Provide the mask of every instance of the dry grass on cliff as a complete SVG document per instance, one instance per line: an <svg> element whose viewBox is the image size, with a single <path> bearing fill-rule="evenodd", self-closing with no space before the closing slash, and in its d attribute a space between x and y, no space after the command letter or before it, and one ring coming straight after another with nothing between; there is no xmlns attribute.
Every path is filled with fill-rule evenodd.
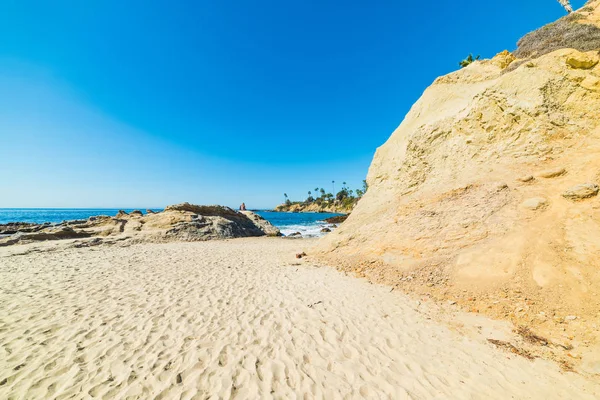
<svg viewBox="0 0 600 400"><path fill-rule="evenodd" d="M559 49L566 48L572 48L582 51L600 50L600 28L593 25L577 22L585 17L578 13L573 13L558 20L539 29L529 33L519 40L518 44L518 48L513 54L518 58L536 58Z"/></svg>

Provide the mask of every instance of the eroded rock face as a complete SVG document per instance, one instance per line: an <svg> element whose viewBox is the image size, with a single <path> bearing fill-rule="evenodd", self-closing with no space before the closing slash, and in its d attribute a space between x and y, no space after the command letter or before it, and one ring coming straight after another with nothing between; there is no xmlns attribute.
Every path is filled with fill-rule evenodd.
<svg viewBox="0 0 600 400"><path fill-rule="evenodd" d="M101 216L92 217L87 220L69 221L54 225L44 224L14 224L0 225L0 231L8 232L12 235L0 239L0 246L37 241L95 237L104 238L130 239L136 241L197 241L243 237L280 236L279 230L261 217L249 211L239 212L227 207L219 206L201 206L185 203L167 207L163 212L144 215L139 211L134 211L129 214L120 210L115 217ZM87 247L88 242L77 244L81 247ZM101 242L94 242L95 246Z"/></svg>
<svg viewBox="0 0 600 400"><path fill-rule="evenodd" d="M527 209L534 210L536 210L547 207L547 199L540 197L535 197L537 198L533 198L525 200L521 205L523 207Z"/></svg>
<svg viewBox="0 0 600 400"><path fill-rule="evenodd" d="M575 201L586 199L597 196L600 189L598 185L594 183L588 183L584 184L581 184L574 186L566 191L562 195L566 198Z"/></svg>
<svg viewBox="0 0 600 400"><path fill-rule="evenodd" d="M598 49L587 52L563 48L530 60L515 60L505 67L510 58L502 52L497 60L484 60L438 79L423 94L387 142L377 150L368 174L369 190L340 228L320 240L315 253L323 260L376 281L397 285L411 284L411 290L442 297L462 298L463 291L477 293L476 299L492 299L500 288L506 293L527 292L534 303L517 314L510 308L501 308L502 301L490 301L478 306L495 315L526 320L532 316L527 310L552 311L592 316L600 309L600 297L592 295L600 288L600 211L595 183L600 176L600 84L600 64L586 63L597 58ZM600 24L600 0L588 3L593 11L576 23ZM501 189L499 182L508 182L508 187ZM586 201L569 201L585 197ZM582 182L594 183L583 187Z"/></svg>
<svg viewBox="0 0 600 400"><path fill-rule="evenodd" d="M588 69L592 68L598 64L599 58L597 54L593 54L581 53L577 52L567 57L566 62L570 67L577 69Z"/></svg>

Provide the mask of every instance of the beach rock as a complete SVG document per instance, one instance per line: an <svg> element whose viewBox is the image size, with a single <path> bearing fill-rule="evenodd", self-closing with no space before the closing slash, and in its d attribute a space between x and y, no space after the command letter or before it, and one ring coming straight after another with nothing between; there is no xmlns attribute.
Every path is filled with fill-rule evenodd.
<svg viewBox="0 0 600 400"><path fill-rule="evenodd" d="M76 241L73 245L74 248L84 248L96 246L101 245L104 241L100 238L93 238L93 239L86 241L82 242L78 242Z"/></svg>
<svg viewBox="0 0 600 400"><path fill-rule="evenodd" d="M551 178L557 177L565 174L566 173L566 169L562 168L554 168L556 169L552 169L544 171L539 174L540 177L548 179Z"/></svg>
<svg viewBox="0 0 600 400"><path fill-rule="evenodd" d="M215 205L196 205L185 202L179 204L167 206L164 211L166 212L173 211L184 211L194 213L199 215L208 216L232 216L234 217L239 215L239 213L231 208L225 206Z"/></svg>
<svg viewBox="0 0 600 400"><path fill-rule="evenodd" d="M530 182L534 180L534 177L531 175L526 175L517 179L518 181L525 182Z"/></svg>
<svg viewBox="0 0 600 400"><path fill-rule="evenodd" d="M528 199L521 203L521 207L532 210L537 210L546 206L547 204L547 199L540 197L535 197L537 198L532 198Z"/></svg>
<svg viewBox="0 0 600 400"><path fill-rule="evenodd" d="M504 69L508 67L516 58L512 53L507 50L504 50L496 55L492 60L492 63L501 69Z"/></svg>
<svg viewBox="0 0 600 400"><path fill-rule="evenodd" d="M349 214L347 215L343 215L327 218L324 221L328 223L337 224L344 222L347 218L348 218Z"/></svg>
<svg viewBox="0 0 600 400"><path fill-rule="evenodd" d="M302 237L302 234L299 232L296 232L292 233L286 236L291 237Z"/></svg>
<svg viewBox="0 0 600 400"><path fill-rule="evenodd" d="M239 212L244 215L248 218L268 236L276 237L283 236L279 229L274 226L268 221L259 215L251 211L243 210Z"/></svg>
<svg viewBox="0 0 600 400"><path fill-rule="evenodd" d="M331 229L330 229L326 227L324 229L323 227L320 231L320 232L325 233L331 232Z"/></svg>
<svg viewBox="0 0 600 400"><path fill-rule="evenodd" d="M253 212L247 211L240 213L227 207L219 206L202 206L185 203L167 207L164 212L144 215L138 209L130 214L120 210L116 217L100 216L93 217L86 220L66 221L55 226L28 224L16 224L10 225L10 232L18 232L18 236L11 236L0 239L0 245L7 245L34 241L68 239L91 237L109 238L114 237L125 238L138 242L193 241L198 241L244 237L273 236L281 236L280 231L266 220ZM89 244L81 244L83 248Z"/></svg>
<svg viewBox="0 0 600 400"><path fill-rule="evenodd" d="M564 192L562 196L570 200L576 201L585 199L596 196L600 189L598 185L593 183L588 183L584 184L580 184L572 187Z"/></svg>
<svg viewBox="0 0 600 400"><path fill-rule="evenodd" d="M598 64L599 60L598 54L588 54L580 52L577 52L570 55L566 58L566 64L572 68L579 69L590 69Z"/></svg>
<svg viewBox="0 0 600 400"><path fill-rule="evenodd" d="M0 235L10 235L14 234L18 232L33 232L41 229L49 225L47 224L26 223L16 222L12 222L5 224L0 224Z"/></svg>
<svg viewBox="0 0 600 400"><path fill-rule="evenodd" d="M156 212L150 209L146 209L146 214L153 214Z"/></svg>
<svg viewBox="0 0 600 400"><path fill-rule="evenodd" d="M166 238L188 241L196 241L216 239L223 239L240 237L279 236L280 232L266 220L254 213L249 211L240 212L224 206L203 206L185 203L166 207L163 213L155 214L156 218L165 219L171 226L165 233ZM183 220L177 221L172 219L177 215Z"/></svg>
<svg viewBox="0 0 600 400"><path fill-rule="evenodd" d="M55 227L49 227L33 232L25 233L19 232L6 238L0 239L0 246L12 245L13 244L30 242L41 241L67 239L91 237L90 233L83 231L78 231L70 227L62 226L57 226Z"/></svg>

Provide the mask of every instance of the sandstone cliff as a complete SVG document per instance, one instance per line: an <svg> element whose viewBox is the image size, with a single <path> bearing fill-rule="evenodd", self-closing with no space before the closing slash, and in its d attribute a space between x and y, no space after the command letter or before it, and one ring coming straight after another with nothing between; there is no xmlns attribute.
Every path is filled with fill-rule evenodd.
<svg viewBox="0 0 600 400"><path fill-rule="evenodd" d="M597 356L583 359L588 368L600 374L598 331L600 324L600 200L597 195L600 182L600 50L600 0L588 2L584 9L525 37L519 44L518 59L508 51L438 79L424 93L386 143L378 149L368 173L369 190L340 228L322 239L317 248L318 257L367 278L437 298L454 300L470 310L495 315L541 331L558 340L585 347Z"/></svg>

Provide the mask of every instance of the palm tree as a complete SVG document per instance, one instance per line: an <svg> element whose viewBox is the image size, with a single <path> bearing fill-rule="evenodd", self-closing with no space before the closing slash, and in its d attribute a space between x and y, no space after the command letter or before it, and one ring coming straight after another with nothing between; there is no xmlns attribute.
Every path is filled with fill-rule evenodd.
<svg viewBox="0 0 600 400"><path fill-rule="evenodd" d="M479 55L474 58L472 54L468 54L470 55L464 60L458 63L461 68L465 68L466 67L475 61L479 60L480 59L480 55Z"/></svg>
<svg viewBox="0 0 600 400"><path fill-rule="evenodd" d="M558 1L565 9L568 13L569 13L573 12L573 9L571 5L569 0L558 0Z"/></svg>

